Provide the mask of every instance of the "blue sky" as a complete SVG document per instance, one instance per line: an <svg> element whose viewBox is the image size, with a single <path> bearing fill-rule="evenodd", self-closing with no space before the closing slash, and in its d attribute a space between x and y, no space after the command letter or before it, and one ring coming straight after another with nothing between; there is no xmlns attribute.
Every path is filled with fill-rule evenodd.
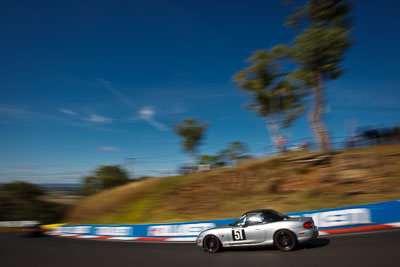
<svg viewBox="0 0 400 267"><path fill-rule="evenodd" d="M136 175L166 175L175 170L184 158L179 145L179 140L170 127L183 118L196 117L211 124L201 152L205 154L215 153L233 140L245 141L253 155L260 156L270 140L262 120L242 107L248 98L231 83L233 74L247 65L243 62L254 50L268 48L276 44L289 42L296 33L282 26L292 8L276 1L81 1L2 1L0 5L0 89L0 182L22 180L40 183L75 183L102 164L126 164L127 170L134 171L126 158L137 158L135 166ZM332 111L326 116L331 135L346 136L344 121L356 117L360 126L400 122L400 71L399 34L400 19L397 12L400 6L398 1L361 1L355 1L353 37L356 41L345 58L346 75L328 84L327 96ZM305 115L285 132L291 140L312 136Z"/></svg>

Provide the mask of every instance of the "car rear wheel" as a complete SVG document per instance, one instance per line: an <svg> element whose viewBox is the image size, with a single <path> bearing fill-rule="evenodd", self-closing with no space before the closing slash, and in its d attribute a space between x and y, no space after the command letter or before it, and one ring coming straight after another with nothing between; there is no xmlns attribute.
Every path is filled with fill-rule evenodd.
<svg viewBox="0 0 400 267"><path fill-rule="evenodd" d="M205 250L211 253L215 253L221 250L221 244L219 240L216 236L212 235L210 235L205 237L203 242Z"/></svg>
<svg viewBox="0 0 400 267"><path fill-rule="evenodd" d="M282 251L291 251L295 248L297 244L297 240L295 236L291 231L287 230L279 230L274 236L274 243L276 247Z"/></svg>

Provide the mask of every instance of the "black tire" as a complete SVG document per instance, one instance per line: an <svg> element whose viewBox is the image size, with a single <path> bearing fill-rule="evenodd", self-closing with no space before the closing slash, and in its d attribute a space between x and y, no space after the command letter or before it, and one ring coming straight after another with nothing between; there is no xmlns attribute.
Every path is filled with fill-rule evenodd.
<svg viewBox="0 0 400 267"><path fill-rule="evenodd" d="M221 243L217 237L213 235L209 235L205 237L203 242L203 246L206 251L211 253L215 253L221 250Z"/></svg>
<svg viewBox="0 0 400 267"><path fill-rule="evenodd" d="M287 230L280 230L276 232L274 236L274 244L279 250L284 251L291 251L295 249L297 245L297 241L296 237L291 231Z"/></svg>

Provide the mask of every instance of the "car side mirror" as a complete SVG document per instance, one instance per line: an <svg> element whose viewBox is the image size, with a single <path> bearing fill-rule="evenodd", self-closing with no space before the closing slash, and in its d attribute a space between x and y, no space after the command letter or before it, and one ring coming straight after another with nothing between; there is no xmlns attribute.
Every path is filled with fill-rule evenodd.
<svg viewBox="0 0 400 267"><path fill-rule="evenodd" d="M243 222L241 225L241 227L247 227L248 226L246 222Z"/></svg>

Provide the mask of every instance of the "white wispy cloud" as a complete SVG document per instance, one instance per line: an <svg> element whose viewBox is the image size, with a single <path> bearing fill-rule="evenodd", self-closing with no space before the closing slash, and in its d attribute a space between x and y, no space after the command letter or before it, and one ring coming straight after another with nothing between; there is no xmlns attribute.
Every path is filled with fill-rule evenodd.
<svg viewBox="0 0 400 267"><path fill-rule="evenodd" d="M73 116L77 115L77 113L71 110L62 108L59 108L58 110L63 113L69 115Z"/></svg>
<svg viewBox="0 0 400 267"><path fill-rule="evenodd" d="M108 118L100 115L93 114L88 118L87 119L88 121L96 123L109 123L113 121L113 119L112 118Z"/></svg>
<svg viewBox="0 0 400 267"><path fill-rule="evenodd" d="M104 79L100 78L98 78L97 81L106 89L121 101L121 102L130 107L134 107L135 105L134 101L133 101L128 97L119 91L120 90L115 89L114 85L110 82Z"/></svg>
<svg viewBox="0 0 400 267"><path fill-rule="evenodd" d="M20 120L31 121L36 119L40 117L38 113L32 112L23 108L16 107L4 105L0 105L0 115L8 119L16 120Z"/></svg>
<svg viewBox="0 0 400 267"><path fill-rule="evenodd" d="M139 114L141 119L145 120L149 120L153 119L154 115L155 115L155 111L153 107L146 106L148 107L144 107L139 110Z"/></svg>
<svg viewBox="0 0 400 267"><path fill-rule="evenodd" d="M142 108L138 112L138 116L129 118L131 119L128 120L132 121L143 120L145 121L155 128L161 131L168 131L168 128L166 126L155 119L155 108L151 106L147 106ZM96 78L97 82L101 84L104 88L114 95L118 99L119 99L121 103L130 108L136 108L138 105L130 98L115 88L114 84L109 81L102 78ZM173 108L172 109L168 108L164 108L160 115L158 112L159 117L162 114L163 116L183 113L186 111L182 104L177 105L174 103L169 103L170 106L172 104Z"/></svg>
<svg viewBox="0 0 400 267"><path fill-rule="evenodd" d="M110 129L98 127L98 125L114 122L114 119L103 116L90 112L83 112L87 114L85 115L79 114L79 113L70 109L60 108L57 110L67 115L69 115L69 118L63 118L63 121L71 125L78 126L87 127L91 128L95 130L108 131L115 131Z"/></svg>
<svg viewBox="0 0 400 267"><path fill-rule="evenodd" d="M119 151L120 149L116 147L109 146L106 146L102 147L98 147L97 150L102 151Z"/></svg>
<svg viewBox="0 0 400 267"><path fill-rule="evenodd" d="M166 131L168 130L166 126L159 122L154 119L156 113L154 108L150 106L146 106L146 107L141 108L138 113L139 113L139 118L145 121L155 128L162 131Z"/></svg>

